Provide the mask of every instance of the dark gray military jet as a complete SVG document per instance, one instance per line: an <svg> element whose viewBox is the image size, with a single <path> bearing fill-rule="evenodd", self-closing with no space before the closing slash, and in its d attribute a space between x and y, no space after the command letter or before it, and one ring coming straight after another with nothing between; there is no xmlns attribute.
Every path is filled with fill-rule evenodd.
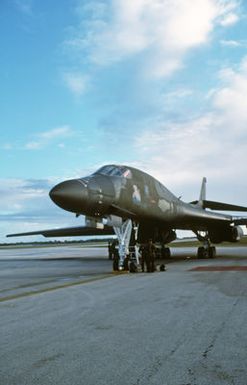
<svg viewBox="0 0 247 385"><path fill-rule="evenodd" d="M86 216L85 226L31 232L7 235L8 237L41 234L46 237L93 235L105 235L116 234L119 241L120 267L122 266L131 240L140 243L145 243L150 239L161 244L164 257L170 257L170 249L164 246L176 239L176 229L191 230L204 245L198 248L198 257L215 257L216 249L210 243L217 244L224 241L233 242L239 241L244 232L239 225L247 225L247 218L233 216L215 212L210 210L231 211L247 211L246 207L239 206L206 200L206 178L203 178L199 200L187 203L176 197L163 185L157 180L146 173L132 167L116 165L106 165L87 177L65 181L55 186L50 192L50 196L54 203L63 209L74 213L78 216L82 215Z"/></svg>

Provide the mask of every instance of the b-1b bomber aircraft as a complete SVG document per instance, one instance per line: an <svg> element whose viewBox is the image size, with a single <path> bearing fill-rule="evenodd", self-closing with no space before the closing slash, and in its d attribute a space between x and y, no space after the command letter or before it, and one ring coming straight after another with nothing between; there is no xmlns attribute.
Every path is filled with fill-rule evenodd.
<svg viewBox="0 0 247 385"><path fill-rule="evenodd" d="M240 225L247 225L247 217L234 216L216 212L211 210L230 211L247 211L247 207L206 200L206 178L203 178L199 199L190 203L186 203L172 194L163 184L148 174L135 168L122 165L105 165L91 175L86 177L64 181L52 188L49 194L54 203L63 209L76 214L76 216L85 215L85 226L38 231L7 235L8 237L41 234L46 237L94 235L116 235L119 242L119 269L123 267L131 240L140 244L146 243L150 239L161 244L164 257L170 257L170 250L166 245L176 239L176 230L192 230L202 244L197 253L198 258L208 257L213 258L216 254L216 248L211 244L218 244L225 241L230 242L238 242L243 235L243 231Z"/></svg>

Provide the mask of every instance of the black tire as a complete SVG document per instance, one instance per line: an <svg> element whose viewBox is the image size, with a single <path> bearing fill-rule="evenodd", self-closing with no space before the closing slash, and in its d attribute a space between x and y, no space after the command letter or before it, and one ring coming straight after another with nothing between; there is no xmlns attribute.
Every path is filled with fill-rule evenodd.
<svg viewBox="0 0 247 385"><path fill-rule="evenodd" d="M136 273L137 271L137 267L135 263L136 262L131 261L129 265L129 272L132 273Z"/></svg>
<svg viewBox="0 0 247 385"><path fill-rule="evenodd" d="M162 250L162 256L164 259L168 259L171 258L171 252L169 247L164 247Z"/></svg>
<svg viewBox="0 0 247 385"><path fill-rule="evenodd" d="M197 257L199 259L205 258L206 250L203 246L199 247L198 246Z"/></svg>
<svg viewBox="0 0 247 385"><path fill-rule="evenodd" d="M215 258L216 256L216 250L215 246L211 246L209 249L209 258Z"/></svg>
<svg viewBox="0 0 247 385"><path fill-rule="evenodd" d="M169 258L167 259L171 258L171 252L169 247L167 247L166 250L166 258Z"/></svg>

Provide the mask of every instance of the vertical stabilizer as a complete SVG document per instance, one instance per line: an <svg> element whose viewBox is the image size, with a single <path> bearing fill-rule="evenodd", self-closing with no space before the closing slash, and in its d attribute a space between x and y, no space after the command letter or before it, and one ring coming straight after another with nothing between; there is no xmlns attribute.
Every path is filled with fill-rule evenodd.
<svg viewBox="0 0 247 385"><path fill-rule="evenodd" d="M203 207L203 201L207 200L206 199L206 185L207 181L206 177L203 177L202 182L200 193L198 205L201 207Z"/></svg>

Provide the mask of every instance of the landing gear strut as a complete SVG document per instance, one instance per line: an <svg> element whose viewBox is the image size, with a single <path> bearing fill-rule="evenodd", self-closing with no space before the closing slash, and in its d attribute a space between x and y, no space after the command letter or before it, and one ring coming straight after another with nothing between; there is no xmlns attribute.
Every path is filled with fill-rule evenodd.
<svg viewBox="0 0 247 385"><path fill-rule="evenodd" d="M124 262L126 257L129 253L129 247L132 229L132 221L131 219L127 219L127 220L123 222L121 226L117 227L118 226L114 226L114 231L117 236L119 244L119 249L118 254L119 252L119 257L118 266L119 270L123 270L125 265Z"/></svg>

